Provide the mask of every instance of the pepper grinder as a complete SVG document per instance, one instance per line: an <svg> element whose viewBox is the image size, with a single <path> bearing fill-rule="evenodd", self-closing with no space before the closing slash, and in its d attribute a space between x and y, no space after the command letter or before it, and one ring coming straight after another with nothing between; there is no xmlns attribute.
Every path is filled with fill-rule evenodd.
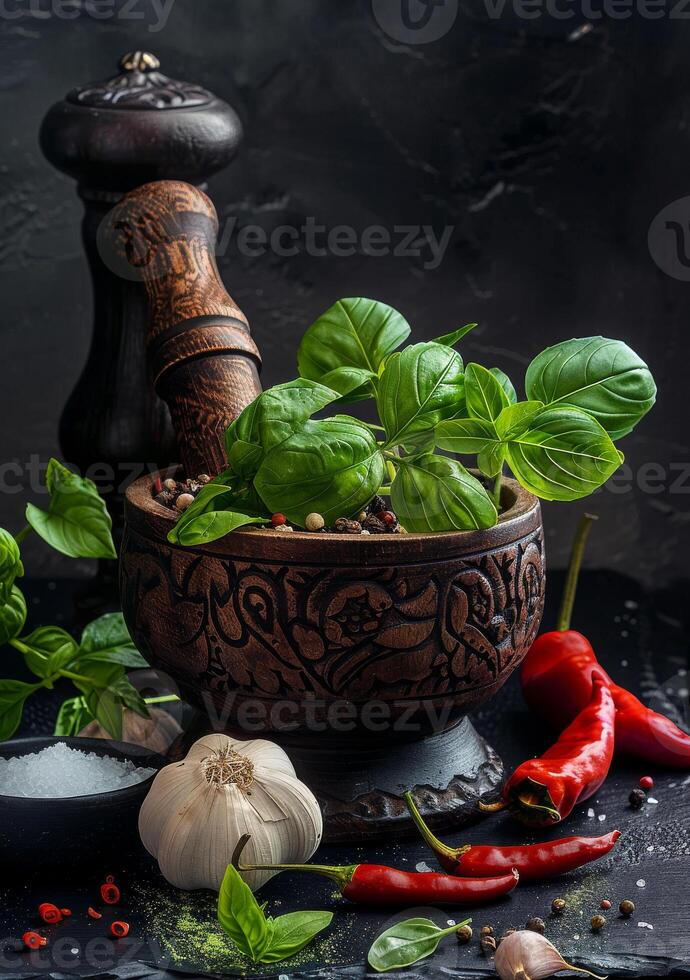
<svg viewBox="0 0 690 980"><path fill-rule="evenodd" d="M46 157L58 169L76 179L78 193L85 205L81 234L93 281L94 323L90 350L82 373L62 413L59 432L62 457L93 478L105 498L113 523L116 545L121 537L123 493L127 484L147 470L164 468L178 459L168 408L149 384L146 374L145 339L149 318L145 288L138 277L125 274L111 256L99 231L105 217L125 193L144 183L165 179L179 179L203 188L208 178L231 162L242 140L242 126L232 107L201 86L165 76L154 54L138 51L123 56L116 76L75 89L49 110L42 123L39 142ZM113 563L101 563L93 605L115 594Z"/></svg>

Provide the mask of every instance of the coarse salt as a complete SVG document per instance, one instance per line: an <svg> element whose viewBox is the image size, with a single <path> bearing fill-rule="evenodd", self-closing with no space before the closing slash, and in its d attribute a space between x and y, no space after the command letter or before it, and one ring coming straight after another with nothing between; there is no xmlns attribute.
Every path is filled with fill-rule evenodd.
<svg viewBox="0 0 690 980"><path fill-rule="evenodd" d="M138 767L130 760L98 755L94 753L71 748L64 743L58 742L35 753L0 759L0 795L27 798L71 798L115 791L139 783L155 774L156 770L151 768Z"/></svg>
<svg viewBox="0 0 690 980"><path fill-rule="evenodd" d="M597 819L598 819L599 822L602 822L606 820L606 815L604 814L600 814Z"/></svg>
<svg viewBox="0 0 690 980"><path fill-rule="evenodd" d="M420 862L416 864L416 872L429 872L432 870L426 862Z"/></svg>
<svg viewBox="0 0 690 980"><path fill-rule="evenodd" d="M645 879L638 879L636 883L637 887L642 888L646 887L646 883Z"/></svg>
<svg viewBox="0 0 690 980"><path fill-rule="evenodd" d="M659 803L658 799L652 797L648 797L647 800L647 804L655 805Z"/></svg>
<svg viewBox="0 0 690 980"><path fill-rule="evenodd" d="M637 923L638 927L643 928L645 928L651 930L654 928L652 924L642 921L641 921Z"/></svg>
<svg viewBox="0 0 690 980"><path fill-rule="evenodd" d="M591 808L590 807L587 811L587 817L591 819L595 816L595 811Z"/></svg>

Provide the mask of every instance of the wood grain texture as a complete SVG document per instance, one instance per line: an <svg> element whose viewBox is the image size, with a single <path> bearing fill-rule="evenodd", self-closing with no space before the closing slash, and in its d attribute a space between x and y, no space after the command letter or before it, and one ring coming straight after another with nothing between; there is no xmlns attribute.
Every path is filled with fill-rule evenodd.
<svg viewBox="0 0 690 980"><path fill-rule="evenodd" d="M201 190L181 181L162 181L144 185L127 194L109 215L110 236L126 263L126 272L143 280L148 297L150 318L147 340L147 361L152 383L169 407L185 472L192 476L202 472L217 473L225 466L224 430L260 391L258 372L261 358L251 336L246 318L223 285L218 272L214 251L219 222L213 204Z"/></svg>

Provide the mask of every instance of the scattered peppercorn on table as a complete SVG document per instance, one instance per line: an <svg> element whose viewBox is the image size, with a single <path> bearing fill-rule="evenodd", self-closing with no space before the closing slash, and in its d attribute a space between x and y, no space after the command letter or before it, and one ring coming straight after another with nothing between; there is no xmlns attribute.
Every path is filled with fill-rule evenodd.
<svg viewBox="0 0 690 980"><path fill-rule="evenodd" d="M446 939L434 956L407 969L404 976L480 977L493 975L493 942L511 928L541 928L568 961L610 976L690 975L690 931L687 927L687 909L690 904L690 780L687 773L653 769L650 765L616 759L610 777L593 797L577 807L566 821L543 832L521 827L506 814L488 816L462 834L443 835L447 844L523 844L573 835L596 837L620 830L622 836L613 849L597 861L553 880L523 881L510 894L494 902L454 908L423 905L406 910L371 909L345 901L333 883L317 876L284 873L271 880L258 895L274 916L300 909L335 910L332 926L289 962L258 967L244 959L216 923L216 896L210 892L181 892L168 886L143 848L139 858L108 869L89 863L77 874L37 876L32 868L8 881L0 863L0 977L54 975L86 977L107 975L124 979L168 974L312 977L325 980L367 976L366 953L376 936L396 921L413 916L431 917L441 928L472 917L472 935ZM688 662L683 624L674 617L687 614L682 602L642 594L635 582L609 573L584 574L578 595L578 627L591 638L603 667L651 705L681 721L687 718ZM508 771L523 760L543 752L552 736L524 705L516 677L473 721L503 756ZM409 871L441 870L432 852L419 837L389 845L323 846L313 860L325 865L381 863ZM53 705L50 693L27 717L23 734L50 733ZM69 604L64 591L35 588L45 607ZM121 893L117 904L103 904L99 890L111 875ZM72 913L51 925L39 916L41 904ZM27 950L21 938L29 931L48 938L48 945ZM549 594L552 604L560 593L559 575L551 574ZM544 629L552 625L556 608L547 608Z"/></svg>

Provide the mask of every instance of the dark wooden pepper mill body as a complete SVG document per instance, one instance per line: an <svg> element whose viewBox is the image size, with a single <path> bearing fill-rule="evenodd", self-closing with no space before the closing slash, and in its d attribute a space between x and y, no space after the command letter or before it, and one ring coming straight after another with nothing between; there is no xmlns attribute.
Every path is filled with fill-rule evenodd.
<svg viewBox="0 0 690 980"><path fill-rule="evenodd" d="M92 277L94 304L93 336L85 367L64 409L59 426L62 456L94 479L105 498L113 521L116 541L120 540L124 489L137 475L179 460L168 409L147 381L145 362L145 339L149 318L146 295L139 278L114 265L102 232L103 220L126 192L144 183L165 178L181 179L200 186L232 160L242 139L242 126L233 108L200 86L168 78L159 71L158 59L144 51L123 56L118 76L76 89L50 109L42 124L40 138L43 152L54 166L76 179L85 208L82 228L83 242ZM102 563L96 593L106 600L115 592L113 563Z"/></svg>

